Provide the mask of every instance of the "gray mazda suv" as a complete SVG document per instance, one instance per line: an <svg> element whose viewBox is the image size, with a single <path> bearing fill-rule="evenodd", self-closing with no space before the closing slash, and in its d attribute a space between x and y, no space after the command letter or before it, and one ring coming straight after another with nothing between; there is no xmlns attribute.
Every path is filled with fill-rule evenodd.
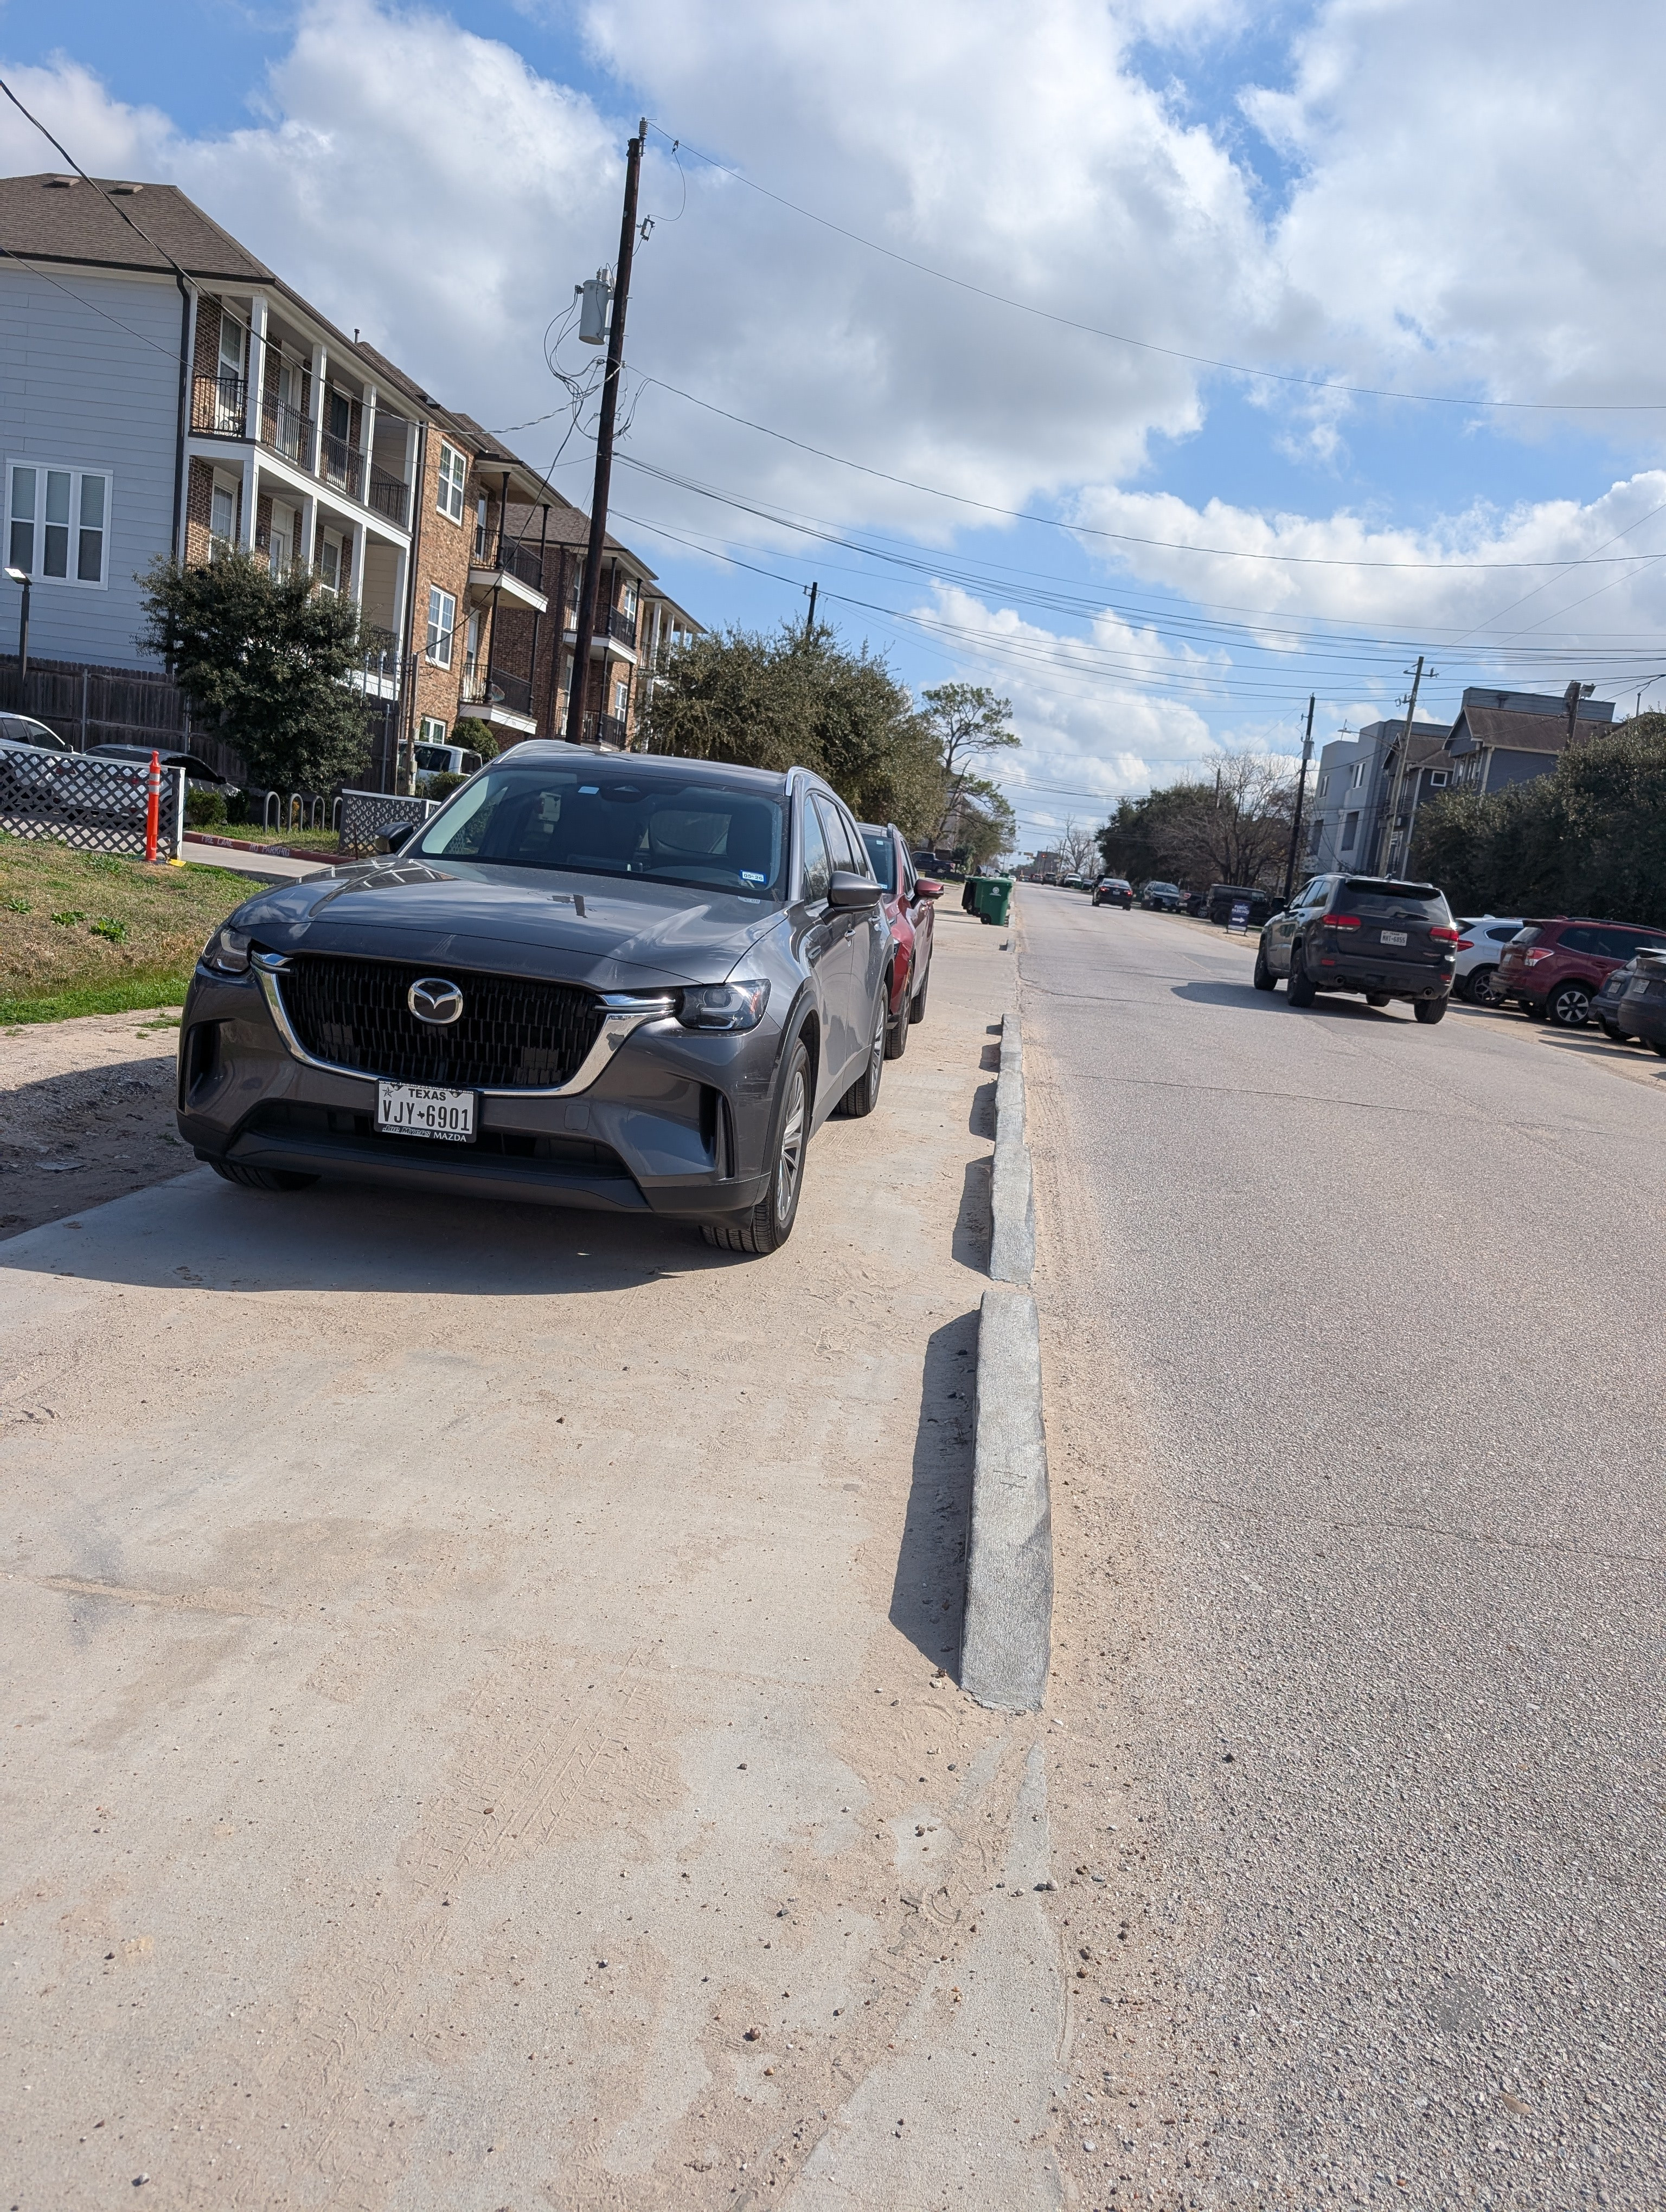
<svg viewBox="0 0 1666 2212"><path fill-rule="evenodd" d="M257 1190L293 1190L329 1175L395 1188L681 1218L728 1249L765 1254L784 1243L796 1218L807 1139L829 1113L871 1113L881 1084L893 947L862 840L848 811L827 785L801 768L781 775L665 757L599 756L556 742L524 742L472 778L425 824L385 832L386 856L256 893L204 947L186 998L179 1060L179 1127L185 1141L225 1179Z"/></svg>

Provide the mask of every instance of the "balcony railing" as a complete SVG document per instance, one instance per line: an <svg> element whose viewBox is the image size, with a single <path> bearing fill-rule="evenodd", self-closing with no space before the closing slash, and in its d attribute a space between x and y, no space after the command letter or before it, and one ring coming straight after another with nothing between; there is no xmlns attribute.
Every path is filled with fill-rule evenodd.
<svg viewBox="0 0 1666 2212"><path fill-rule="evenodd" d="M533 590L543 591L543 558L538 548L519 540L499 539L476 550L474 566L511 575Z"/></svg>
<svg viewBox="0 0 1666 2212"><path fill-rule="evenodd" d="M368 672L390 676L397 675L400 657L398 636L392 629L362 623L359 635L363 664Z"/></svg>
<svg viewBox="0 0 1666 2212"><path fill-rule="evenodd" d="M637 641L637 618L635 613L627 614L621 608L614 607L608 610L606 617L606 635L634 649Z"/></svg>
<svg viewBox="0 0 1666 2212"><path fill-rule="evenodd" d="M311 469L313 419L298 409L269 397L263 404L260 441L292 463L304 469Z"/></svg>
<svg viewBox="0 0 1666 2212"><path fill-rule="evenodd" d="M403 528L407 523L409 508L409 487L403 482L372 464L368 503L374 513L378 513Z"/></svg>
<svg viewBox="0 0 1666 2212"><path fill-rule="evenodd" d="M529 717L533 714L532 678L494 669L488 678L486 672L465 673L460 693L465 704L500 706L512 713Z"/></svg>
<svg viewBox="0 0 1666 2212"><path fill-rule="evenodd" d="M197 375L193 381L192 418L192 431L210 434L240 436L244 434L247 384L242 377L228 375Z"/></svg>
<svg viewBox="0 0 1666 2212"><path fill-rule="evenodd" d="M362 454L351 447L347 440L325 432L320 441L320 472L325 481L334 487L344 489L356 501L362 496L364 462Z"/></svg>
<svg viewBox="0 0 1666 2212"><path fill-rule="evenodd" d="M628 724L623 719L611 715L587 714L584 719L583 730L587 740L625 749L628 740Z"/></svg>

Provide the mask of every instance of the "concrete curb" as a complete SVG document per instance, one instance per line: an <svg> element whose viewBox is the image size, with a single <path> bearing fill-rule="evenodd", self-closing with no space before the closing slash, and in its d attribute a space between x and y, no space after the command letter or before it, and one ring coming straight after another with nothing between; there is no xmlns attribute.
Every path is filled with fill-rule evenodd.
<svg viewBox="0 0 1666 2212"><path fill-rule="evenodd" d="M976 1382L976 1444L960 1674L961 1685L979 1704L1014 1713L1037 1710L1043 1702L1049 1670L1054 1573L1037 1310L1028 1286L1034 1266L1033 1180L1025 1137L1021 1029L1015 1012L1003 1018L992 1194L991 1273L997 1284L982 1299Z"/></svg>
<svg viewBox="0 0 1666 2212"><path fill-rule="evenodd" d="M995 1281L1025 1285L1031 1281L1034 1264L1034 1220L1032 1175L1026 1143L1021 1031L1018 1016L1010 1012L1004 1017L996 1102L997 1134L992 1175L992 1234L989 1273Z"/></svg>
<svg viewBox="0 0 1666 2212"><path fill-rule="evenodd" d="M976 1451L960 1674L961 1686L978 1704L1015 1713L1039 1709L1049 1671L1054 1575L1047 1459L1042 1405L1038 1320L1034 1298L1026 1290L997 1286L985 1291L981 1307L976 1386Z"/></svg>

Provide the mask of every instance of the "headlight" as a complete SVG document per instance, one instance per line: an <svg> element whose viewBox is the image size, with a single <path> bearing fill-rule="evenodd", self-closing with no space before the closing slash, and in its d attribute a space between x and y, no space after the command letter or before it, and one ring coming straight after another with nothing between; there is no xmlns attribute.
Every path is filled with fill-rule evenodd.
<svg viewBox="0 0 1666 2212"><path fill-rule="evenodd" d="M202 956L203 963L222 973L240 974L248 969L251 934L226 926L222 927L209 942Z"/></svg>
<svg viewBox="0 0 1666 2212"><path fill-rule="evenodd" d="M683 990L677 1017L684 1026L702 1030L746 1031L756 1027L764 1012L769 994L768 981L724 983Z"/></svg>

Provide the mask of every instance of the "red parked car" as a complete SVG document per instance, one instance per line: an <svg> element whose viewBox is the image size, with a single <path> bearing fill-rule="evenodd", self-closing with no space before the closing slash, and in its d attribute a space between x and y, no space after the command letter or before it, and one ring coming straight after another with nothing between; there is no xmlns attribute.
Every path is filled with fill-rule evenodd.
<svg viewBox="0 0 1666 2212"><path fill-rule="evenodd" d="M1592 1001L1608 975L1644 948L1666 948L1666 932L1606 921L1560 917L1529 921L1503 949L1493 988L1498 1002L1516 1002L1532 1019L1549 1018L1562 1027L1578 1028L1587 1022Z"/></svg>
<svg viewBox="0 0 1666 2212"><path fill-rule="evenodd" d="M943 895L943 884L917 875L902 834L895 826L863 823L859 826L872 866L882 887L882 904L897 951L891 974L891 1011L885 1031L885 1054L887 1059L899 1058L905 1050L909 1027L925 1018L933 937L933 902Z"/></svg>

